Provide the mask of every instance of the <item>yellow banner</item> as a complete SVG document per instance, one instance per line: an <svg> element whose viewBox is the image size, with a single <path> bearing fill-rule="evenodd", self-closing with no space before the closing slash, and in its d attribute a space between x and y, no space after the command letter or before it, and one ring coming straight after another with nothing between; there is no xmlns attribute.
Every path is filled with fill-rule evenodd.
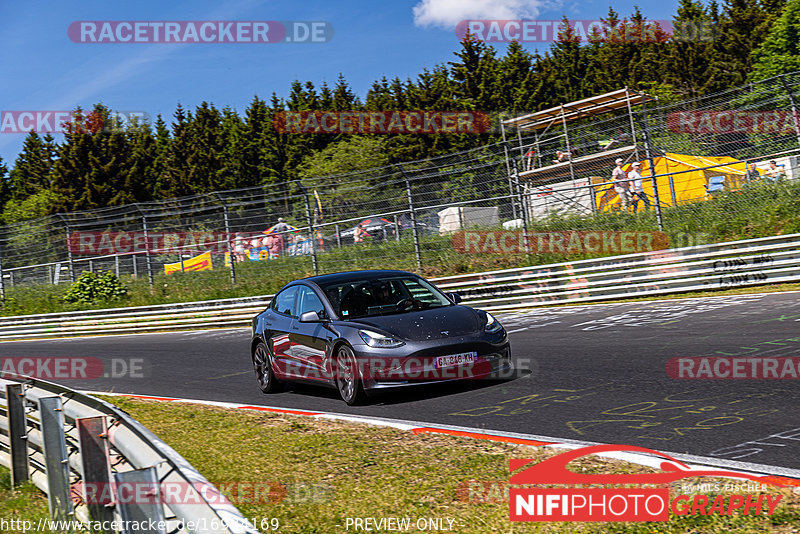
<svg viewBox="0 0 800 534"><path fill-rule="evenodd" d="M181 267L183 266L183 272L195 271L212 270L213 268L210 251L184 261L181 263L164 264L165 274L168 275L177 272L181 272Z"/></svg>

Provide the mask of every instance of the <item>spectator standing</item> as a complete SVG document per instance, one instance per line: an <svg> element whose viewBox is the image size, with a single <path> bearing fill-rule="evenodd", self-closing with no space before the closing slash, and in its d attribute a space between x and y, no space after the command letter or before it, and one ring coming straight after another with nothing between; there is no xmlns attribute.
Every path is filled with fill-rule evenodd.
<svg viewBox="0 0 800 534"><path fill-rule="evenodd" d="M525 161L525 170L530 170L534 169L534 161L536 153L532 145L524 155Z"/></svg>
<svg viewBox="0 0 800 534"><path fill-rule="evenodd" d="M633 169L628 174L629 184L632 188L632 199L633 211L636 212L638 205L640 199L643 202L645 209L649 210L650 206L650 202L643 189L643 181L640 172L640 163L638 162L633 163Z"/></svg>
<svg viewBox="0 0 800 534"><path fill-rule="evenodd" d="M623 161L620 157L615 160L616 165L612 173L612 182L614 182L614 189L620 198L623 211L627 211L630 204L630 198L629 187L626 181L626 173L622 167Z"/></svg>

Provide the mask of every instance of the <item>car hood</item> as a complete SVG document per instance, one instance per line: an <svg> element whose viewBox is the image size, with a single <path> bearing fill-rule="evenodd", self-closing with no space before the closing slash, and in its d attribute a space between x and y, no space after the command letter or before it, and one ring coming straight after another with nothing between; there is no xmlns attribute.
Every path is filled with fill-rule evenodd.
<svg viewBox="0 0 800 534"><path fill-rule="evenodd" d="M369 327L373 327L407 340L414 341L419 341L471 334L475 333L479 328L479 319L477 313L469 307L455 305L427 310L419 310L381 316L375 316L353 320L348 322Z"/></svg>

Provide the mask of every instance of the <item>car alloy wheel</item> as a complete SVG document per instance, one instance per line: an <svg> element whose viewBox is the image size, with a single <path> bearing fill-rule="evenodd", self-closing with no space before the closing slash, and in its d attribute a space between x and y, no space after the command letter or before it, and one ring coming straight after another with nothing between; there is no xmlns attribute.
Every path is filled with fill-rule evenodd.
<svg viewBox="0 0 800 534"><path fill-rule="evenodd" d="M254 371L260 388L263 393L271 393L279 390L279 383L275 377L272 368L267 348L264 343L260 342L256 347L253 356Z"/></svg>
<svg viewBox="0 0 800 534"><path fill-rule="evenodd" d="M355 405L363 403L365 399L365 395L361 381L359 377L355 357L351 349L346 345L341 345L338 350L335 362L336 382L337 388L342 399L349 405Z"/></svg>

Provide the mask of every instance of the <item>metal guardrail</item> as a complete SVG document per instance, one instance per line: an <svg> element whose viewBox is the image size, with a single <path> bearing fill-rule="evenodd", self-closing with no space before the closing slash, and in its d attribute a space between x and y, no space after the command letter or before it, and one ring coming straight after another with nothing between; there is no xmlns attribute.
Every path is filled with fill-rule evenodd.
<svg viewBox="0 0 800 534"><path fill-rule="evenodd" d="M591 302L639 296L650 296L798 281L800 277L800 234L788 235L663 250L562 263L435 278L431 280L442 290L460 292L465 304L492 311L500 311L555 304ZM187 303L0 318L0 339L5 340L86 335L116 334L226 327L248 327L253 316L267 307L272 295Z"/></svg>
<svg viewBox="0 0 800 534"><path fill-rule="evenodd" d="M112 530L125 534L178 532L236 534L254 534L258 532L227 499L177 452L123 411L101 400L52 383L27 377L6 377L0 380L0 421L0 463L11 469L13 485L29 479L48 496L50 515L56 521L79 521L93 525L100 521L108 521L107 526L93 531L111 532L112 521L122 528ZM138 492L144 487L153 488L154 496L146 499L123 498L120 489L126 485ZM180 487L184 499L166 499L161 493L163 487Z"/></svg>
<svg viewBox="0 0 800 534"><path fill-rule="evenodd" d="M489 310L501 311L555 304L592 302L633 297L663 295L695 291L716 290L796 281L800 280L800 234L787 235L679 248L578 261L439 278L435 281L440 289L459 292L467 304Z"/></svg>

